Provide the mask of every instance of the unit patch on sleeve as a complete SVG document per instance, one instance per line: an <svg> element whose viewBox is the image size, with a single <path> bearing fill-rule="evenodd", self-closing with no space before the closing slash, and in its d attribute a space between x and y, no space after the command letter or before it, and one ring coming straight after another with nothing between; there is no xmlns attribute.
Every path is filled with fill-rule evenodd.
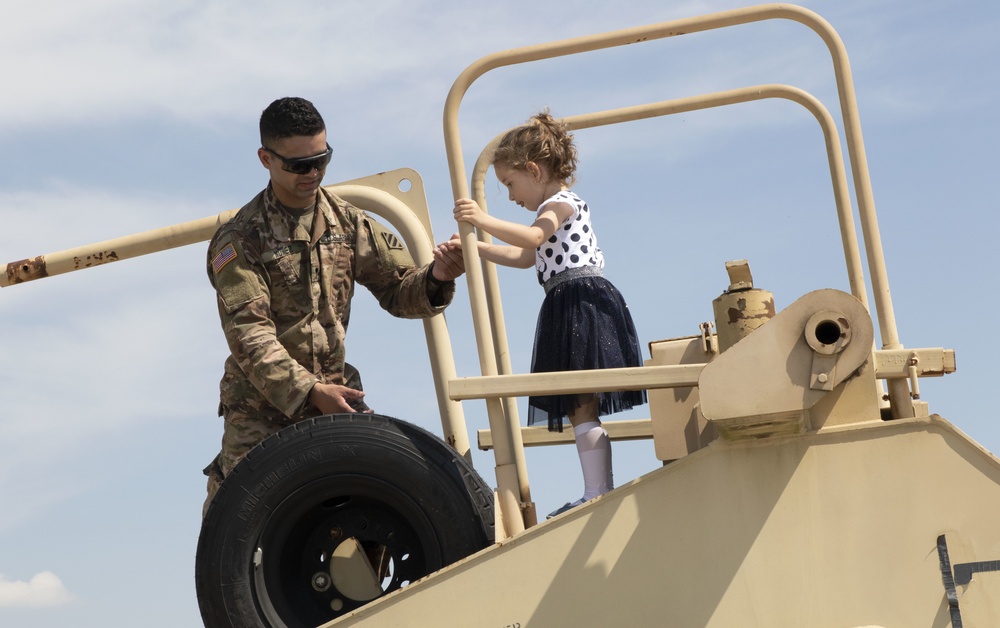
<svg viewBox="0 0 1000 628"><path fill-rule="evenodd" d="M395 234L388 231L382 231L381 235L386 245L389 250L401 250L405 249L405 245L403 243Z"/></svg>
<svg viewBox="0 0 1000 628"><path fill-rule="evenodd" d="M214 258L212 261L213 272L217 274L231 261L237 258L237 253L232 243L225 246Z"/></svg>

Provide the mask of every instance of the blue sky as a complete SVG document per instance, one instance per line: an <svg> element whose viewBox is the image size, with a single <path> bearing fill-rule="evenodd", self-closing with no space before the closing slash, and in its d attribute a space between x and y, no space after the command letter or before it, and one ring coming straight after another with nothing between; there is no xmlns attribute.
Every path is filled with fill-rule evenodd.
<svg viewBox="0 0 1000 628"><path fill-rule="evenodd" d="M267 183L256 156L258 113L274 98L296 94L313 100L326 117L334 158L325 181L330 184L400 167L415 168L423 177L437 241L454 231L441 122L445 95L460 71L484 54L525 45L747 6L735 1L438 3L423 1L268 2L10 0L0 23L0 139L5 155L0 173L0 261L7 262L217 214L244 204ZM0 500L0 625L24 628L199 625L192 570L205 483L200 471L218 449L217 390L225 349L205 271L203 244L0 290ZM990 274L995 249L1000 95L995 69L1000 53L1000 7L983 1L838 0L802 3L828 20L844 38L851 60L900 337L904 346L955 348L959 372L938 380L921 380L922 397L939 413L992 452L1000 452L1000 434L988 395L996 340L983 324L1000 305ZM711 301L728 286L724 261L747 258L758 286L773 291L779 309L814 288L848 289L822 140L816 121L796 104L768 101L577 133L581 162L576 190L592 207L608 274L629 301L642 342L692 334L712 316ZM802 25L780 20L491 72L469 90L460 119L468 164L488 139L546 106L559 116L768 83L786 83L811 92L839 116L829 54L816 36ZM356 296L347 352L363 373L370 406L441 433L420 323L390 319L362 289ZM579 467L572 446L527 450L533 498L545 513L580 493ZM535 317L542 295L530 272L500 270L514 369L527 371ZM447 317L460 376L479 372L466 293L462 284ZM615 444L616 480L621 484L659 466L650 442ZM509 203L491 175L486 185L491 213L519 221L530 216ZM483 402L465 402L470 434L487 426ZM492 455L476 450L473 462L492 485ZM620 418L649 416L644 408Z"/></svg>

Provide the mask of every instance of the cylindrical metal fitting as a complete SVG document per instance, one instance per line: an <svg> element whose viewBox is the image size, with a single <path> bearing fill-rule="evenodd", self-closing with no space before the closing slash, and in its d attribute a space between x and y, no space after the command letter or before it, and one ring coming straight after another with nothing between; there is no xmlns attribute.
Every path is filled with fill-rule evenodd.
<svg viewBox="0 0 1000 628"><path fill-rule="evenodd" d="M713 301L713 310L715 318L719 353L723 352L754 330L775 316L775 308L773 295L770 291L754 288L747 260L739 260L725 263L731 282L729 288Z"/></svg>

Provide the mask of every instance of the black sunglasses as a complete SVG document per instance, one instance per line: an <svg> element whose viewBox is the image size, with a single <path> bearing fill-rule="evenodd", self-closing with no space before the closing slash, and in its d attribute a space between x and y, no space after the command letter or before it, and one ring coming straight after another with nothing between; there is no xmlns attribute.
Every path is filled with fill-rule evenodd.
<svg viewBox="0 0 1000 628"><path fill-rule="evenodd" d="M266 146L262 146L262 148L281 160L283 165L282 170L299 175L308 174L313 169L322 170L330 163L332 156L332 148L327 144L326 151L317 155L313 156L297 158L287 158L279 154Z"/></svg>

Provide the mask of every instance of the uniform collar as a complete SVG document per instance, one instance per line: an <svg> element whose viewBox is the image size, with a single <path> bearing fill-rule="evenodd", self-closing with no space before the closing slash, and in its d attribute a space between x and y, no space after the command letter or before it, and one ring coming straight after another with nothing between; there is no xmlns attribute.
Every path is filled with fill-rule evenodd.
<svg viewBox="0 0 1000 628"><path fill-rule="evenodd" d="M339 209L338 198L336 197L324 187L320 187L317 196L316 210L321 212L326 224L327 229L329 229L338 222L335 217L335 208Z"/></svg>
<svg viewBox="0 0 1000 628"><path fill-rule="evenodd" d="M312 235L308 230L301 227L299 217L279 202L270 183L264 192L264 217L273 238L276 242L310 241ZM317 193L317 203L315 208L319 209L325 200L324 195ZM329 221L326 217L329 212L329 209L322 211L325 220Z"/></svg>

